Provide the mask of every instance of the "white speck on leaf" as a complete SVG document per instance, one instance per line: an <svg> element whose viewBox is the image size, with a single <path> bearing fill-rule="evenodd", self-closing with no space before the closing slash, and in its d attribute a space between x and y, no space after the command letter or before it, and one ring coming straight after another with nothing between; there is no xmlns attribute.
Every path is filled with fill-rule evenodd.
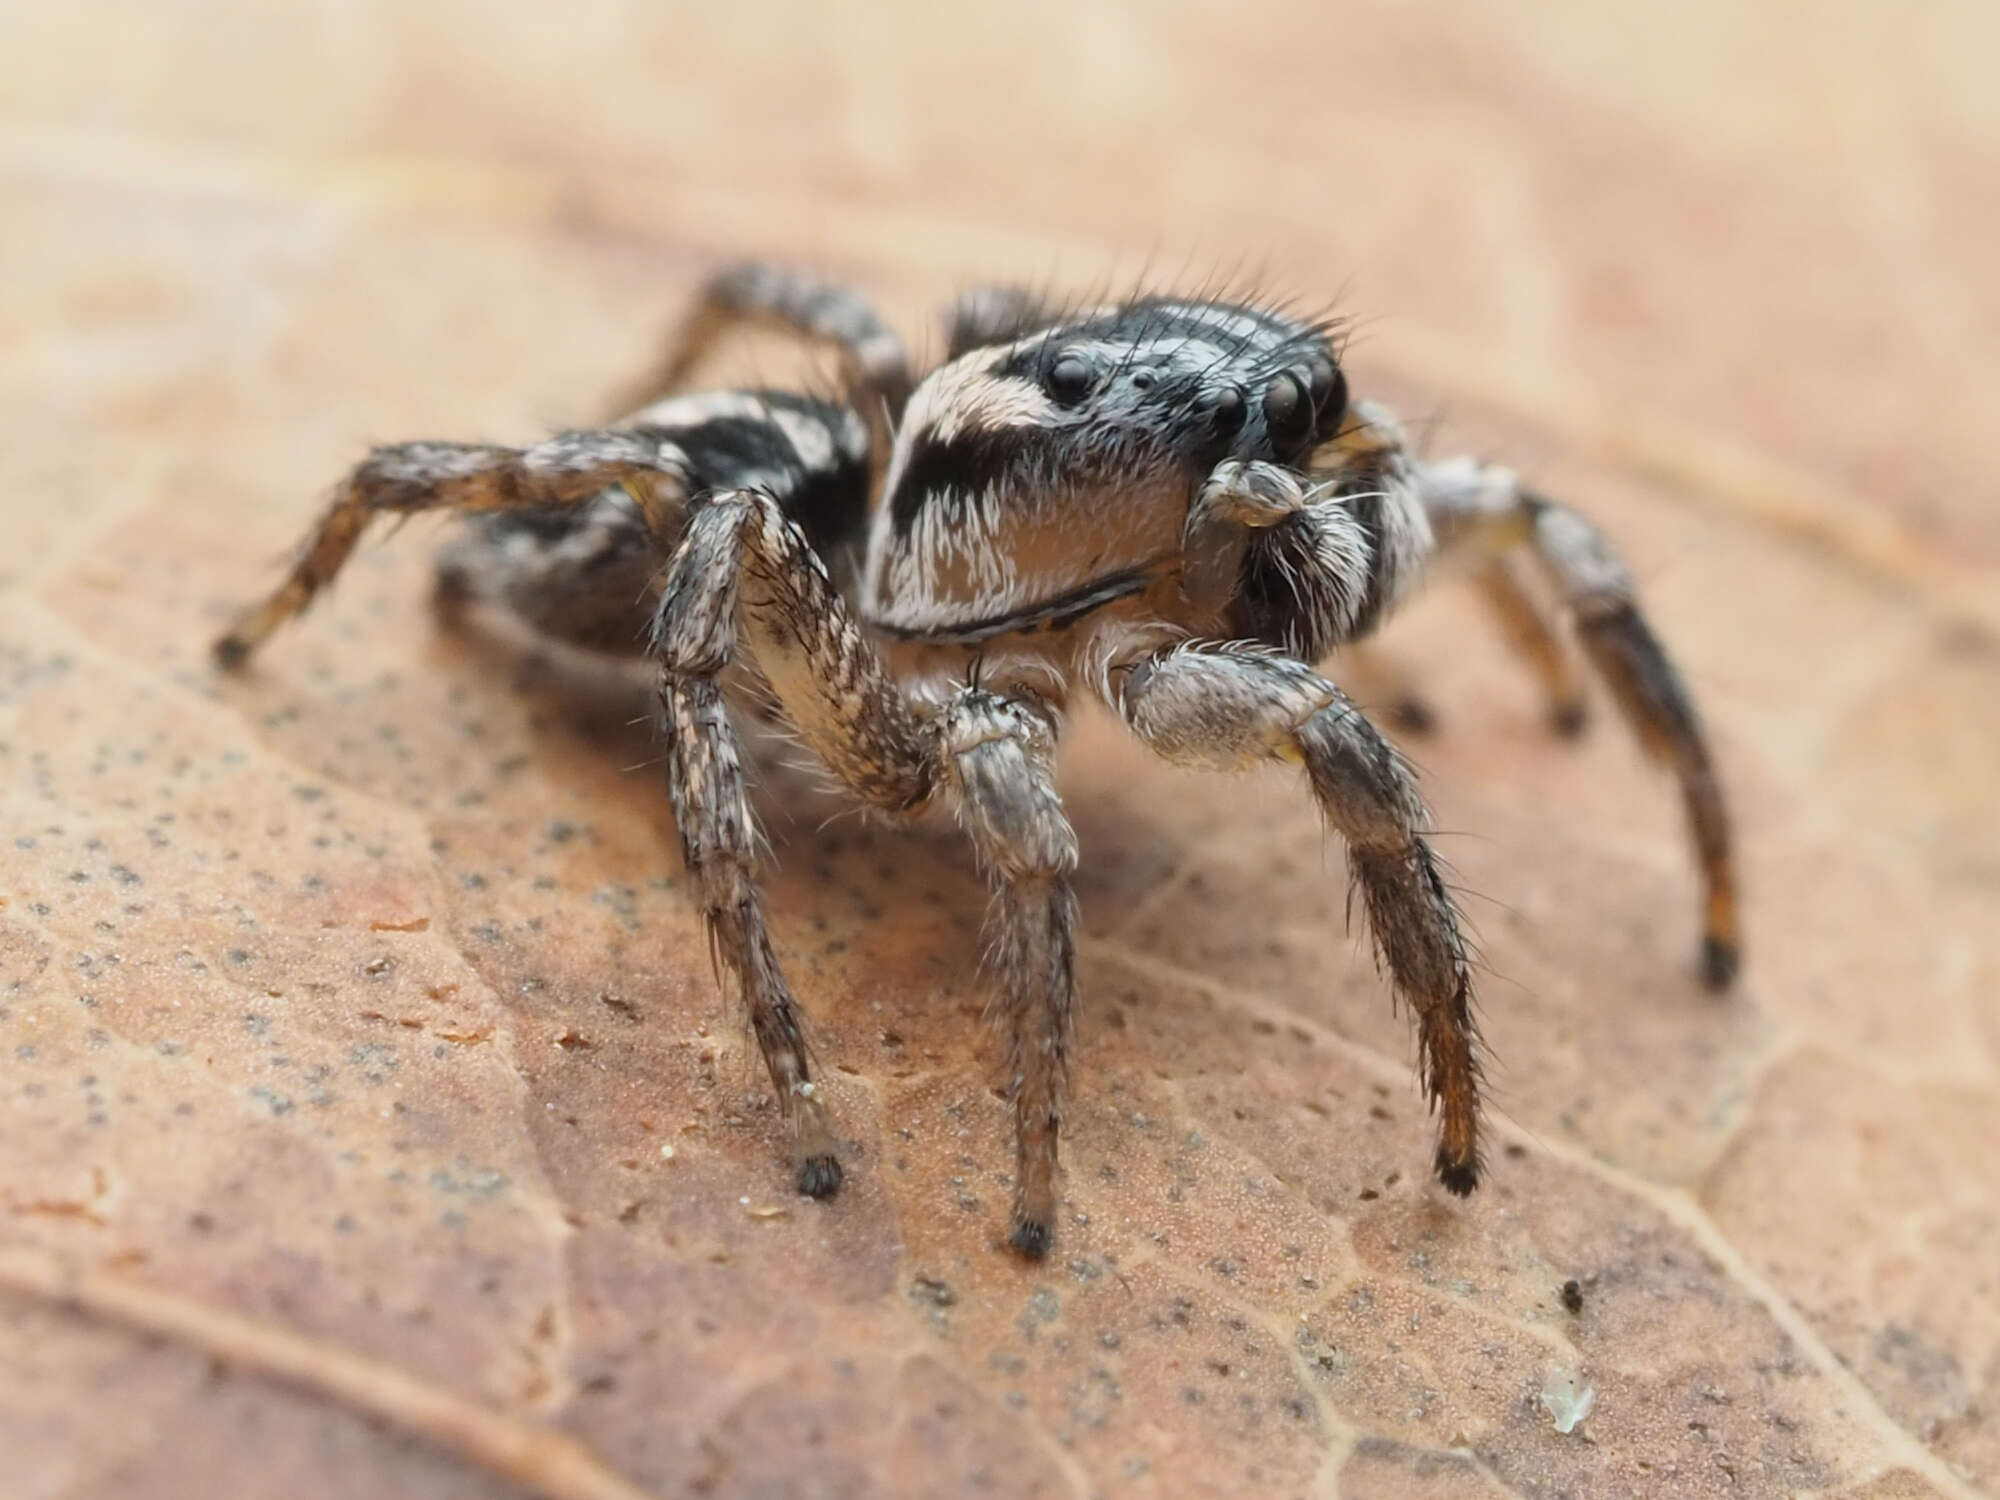
<svg viewBox="0 0 2000 1500"><path fill-rule="evenodd" d="M1545 1379L1540 1395L1541 1404L1552 1419L1556 1432L1571 1435L1595 1407L1596 1393L1593 1387L1581 1381L1577 1373L1559 1371L1551 1374Z"/></svg>

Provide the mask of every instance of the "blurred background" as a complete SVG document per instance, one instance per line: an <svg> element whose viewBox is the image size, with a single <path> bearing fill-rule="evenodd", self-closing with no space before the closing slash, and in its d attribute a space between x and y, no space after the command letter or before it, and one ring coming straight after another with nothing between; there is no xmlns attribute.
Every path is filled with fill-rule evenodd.
<svg viewBox="0 0 2000 1500"><path fill-rule="evenodd" d="M897 5L537 6L475 4L11 4L0 21L13 159L65 163L71 181L131 167L162 197L127 208L123 236L167 233L168 199L201 188L212 208L251 191L310 201L325 236L353 216L388 210L472 233L567 232L602 256L627 239L615 294L641 348L693 262L758 249L905 286L1023 272L1090 283L1118 270L1189 276L1242 267L1302 296L1338 299L1385 360L1462 371L1527 406L1581 392L1682 422L1883 500L1947 545L1991 559L2000 545L1989 493L2000 441L1975 404L1996 379L1993 140L2000 131L1984 6L1819 3L1650 7L1589 4L1316 6L1028 5L1000 14ZM489 295L559 297L528 276ZM309 262L314 248L296 235L264 251ZM34 223L32 202L12 213L17 247ZM233 267L208 261L221 296Z"/></svg>
<svg viewBox="0 0 2000 1500"><path fill-rule="evenodd" d="M2000 28L1988 3L1048 4L231 3L14 0L0 8L0 804L0 1328L0 1492L19 1496L675 1494L1820 1494L1870 1500L2000 1494L2000 937L2000 654L2000 276ZM1503 1154L1493 1186L1461 1210L1430 1194L1406 1031L1341 922L1337 868L1291 786L1177 780L1086 720L1064 783L1086 847L1086 1007L1062 1255L1032 1272L996 1251L1004 1135L976 1028L978 887L952 838L822 830L826 809L779 782L773 904L858 1154L841 1203L800 1212L784 1196L767 1111L693 935L637 690L519 648L450 641L424 612L425 538L376 549L246 683L218 685L202 648L368 443L421 436L516 441L598 416L708 269L744 255L808 266L861 285L921 347L954 288L1009 277L1072 287L1247 281L1352 318L1351 379L1423 423L1434 448L1493 453L1601 518L1626 547L1716 734L1749 869L1749 968L1741 995L1718 1004L1691 982L1693 893L1672 800L1611 723L1575 750L1545 738L1527 687L1448 590L1390 630L1385 648L1441 710L1442 733L1413 746L1482 931ZM782 355L753 346L734 370L782 378Z"/></svg>

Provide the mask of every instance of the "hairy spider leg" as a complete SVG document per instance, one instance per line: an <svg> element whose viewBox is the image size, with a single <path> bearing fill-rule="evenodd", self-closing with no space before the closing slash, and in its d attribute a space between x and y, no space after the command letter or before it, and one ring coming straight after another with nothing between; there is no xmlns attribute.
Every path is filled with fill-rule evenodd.
<svg viewBox="0 0 2000 1500"><path fill-rule="evenodd" d="M1017 1139L1017 1180L1011 1241L1030 1258L1044 1254L1054 1233L1055 1173L1072 1026L1076 842L1051 781L1055 716L1043 706L965 685L932 714L907 700L800 531L767 496L737 491L699 508L667 572L654 627L672 797L689 869L696 876L717 955L742 986L753 1014L772 1018L757 1030L774 1083L791 1119L804 1191L830 1193L841 1177L823 1112L808 1083L804 1050L789 1019L796 1011L771 952L755 878L755 830L743 785L740 752L718 678L744 646L804 742L853 795L886 813L914 813L942 793L949 799L995 889L990 947L996 964L996 1010L1007 1028Z"/></svg>
<svg viewBox="0 0 2000 1500"><path fill-rule="evenodd" d="M263 600L241 612L213 646L214 658L225 668L240 666L276 629L305 610L320 590L335 579L372 520L379 516L442 509L479 512L577 507L615 486L629 496L650 534L669 536L684 512L687 490L681 449L657 432L594 430L563 433L528 448L437 442L413 442L377 448L344 479L306 539L287 578Z"/></svg>
<svg viewBox="0 0 2000 1500"><path fill-rule="evenodd" d="M645 375L620 393L615 415L636 410L681 389L692 371L724 335L737 325L764 325L837 350L850 386L849 397L872 423L881 409L891 429L902 412L915 379L904 342L858 291L797 272L752 261L722 269L704 283L688 310L669 335L657 361Z"/></svg>
<svg viewBox="0 0 2000 1500"><path fill-rule="evenodd" d="M1442 1118L1434 1170L1453 1194L1470 1194L1480 1177L1478 1038L1472 1010L1472 983L1457 912L1424 833L1428 818L1407 766L1367 718L1338 688L1302 663L1265 648L1232 643L1190 643L1112 665L1112 705L1140 740L1167 761L1199 768L1231 771L1273 759L1303 766L1326 821L1346 841L1351 874L1363 901L1378 958L1398 997L1410 1005L1417 1019L1425 1091Z"/></svg>
<svg viewBox="0 0 2000 1500"><path fill-rule="evenodd" d="M1397 420L1384 407L1358 402L1337 439L1313 455L1306 493L1318 496L1276 524L1251 532L1232 633L1275 645L1310 662L1370 632L1435 554L1457 553L1512 569L1520 557L1531 559L1568 614L1583 650L1648 753L1674 771L1704 887L1701 971L1710 988L1726 988L1740 969L1741 945L1736 875L1728 814L1713 761L1690 696L1638 605L1632 575L1598 528L1579 513L1523 488L1511 470L1466 458L1427 463L1413 456ZM1487 592L1549 689L1559 728L1575 721L1581 696L1552 629L1517 577L1488 574ZM1407 513L1413 499L1422 519L1413 527Z"/></svg>
<svg viewBox="0 0 2000 1500"><path fill-rule="evenodd" d="M1690 694L1640 608L1631 572L1596 525L1576 511L1526 489L1509 469L1466 458L1418 467L1418 483L1442 549L1472 551L1503 559L1524 555L1534 561L1573 623L1577 639L1646 753L1675 774L1704 886L1701 970L1710 988L1727 989L1739 971L1742 951L1737 882L1730 821L1713 759Z"/></svg>

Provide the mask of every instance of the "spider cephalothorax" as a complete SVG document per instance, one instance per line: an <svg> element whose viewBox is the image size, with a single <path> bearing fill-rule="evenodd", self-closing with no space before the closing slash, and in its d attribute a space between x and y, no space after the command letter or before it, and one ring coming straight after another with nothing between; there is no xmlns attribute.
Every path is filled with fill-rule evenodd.
<svg viewBox="0 0 2000 1500"><path fill-rule="evenodd" d="M1542 677L1559 727L1582 723L1575 655L1541 600L1550 594L1646 747L1676 771L1706 885L1704 973L1721 987L1737 968L1735 888L1726 812L1692 705L1637 607L1629 574L1594 526L1493 464L1419 459L1388 412L1350 396L1326 328L1257 306L1210 298L1145 297L1078 311L1009 288L973 292L953 307L947 361L917 382L900 342L862 300L833 286L751 265L716 278L622 422L520 449L425 442L378 449L344 481L286 581L217 642L218 660L234 666L335 576L372 515L439 508L486 512L440 559L441 598L492 600L562 640L655 659L673 807L720 971L738 988L789 1125L801 1190L825 1196L841 1183L834 1128L812 1081L800 1020L767 931L756 879L756 832L722 675L750 666L792 729L856 800L893 815L950 805L996 889L991 919L995 1010L1007 1033L1017 1137L1012 1243L1032 1256L1049 1246L1073 1004L1076 843L1050 775L1064 704L1078 685L1102 698L1146 746L1178 763L1226 770L1274 759L1301 765L1328 824L1341 836L1385 973L1418 1020L1423 1082L1441 1116L1435 1171L1451 1192L1470 1193L1481 1172L1478 1057L1466 950L1409 769L1356 705L1312 664L1370 631L1440 551L1466 553L1509 638ZM756 317L832 343L842 353L849 391L838 401L772 391L672 395L708 344L735 319ZM1523 586L1524 561L1544 575L1543 592Z"/></svg>

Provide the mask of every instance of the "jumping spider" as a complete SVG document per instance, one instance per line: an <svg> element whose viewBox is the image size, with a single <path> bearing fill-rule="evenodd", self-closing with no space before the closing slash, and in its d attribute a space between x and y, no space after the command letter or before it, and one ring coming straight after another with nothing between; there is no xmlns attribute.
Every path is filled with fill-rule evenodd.
<svg viewBox="0 0 2000 1500"><path fill-rule="evenodd" d="M1310 664L1374 630L1438 553L1467 553L1508 637L1544 681L1558 725L1580 724L1581 685L1560 633L1516 566L1536 565L1640 741L1677 774L1706 889L1703 972L1726 987L1739 964L1735 882L1725 805L1687 693L1636 605L1631 576L1590 522L1482 461L1422 459L1386 410L1350 397L1328 328L1257 304L1155 295L1079 309L1003 288L966 295L951 310L947 359L918 382L901 340L851 291L750 265L714 278L623 421L520 448L418 441L375 449L341 484L284 583L215 642L217 660L233 668L334 578L372 518L440 508L482 513L441 554L441 597L492 601L562 641L654 659L672 804L718 967L740 990L787 1123L801 1190L825 1197L842 1182L834 1131L812 1081L798 1011L770 942L756 878L757 832L722 679L730 668L762 686L791 728L855 799L891 815L950 805L991 881L994 1009L1006 1032L1018 1149L1010 1242L1032 1258L1050 1246L1073 1005L1076 841L1050 777L1067 695L1081 683L1167 761L1219 770L1275 759L1301 765L1326 821L1342 835L1383 970L1418 1022L1422 1083L1442 1119L1434 1169L1447 1190L1469 1194L1481 1175L1478 1056L1461 922L1425 835L1426 813L1403 761L1354 703ZM840 351L847 390L840 400L767 389L672 395L704 350L737 321L765 321Z"/></svg>

